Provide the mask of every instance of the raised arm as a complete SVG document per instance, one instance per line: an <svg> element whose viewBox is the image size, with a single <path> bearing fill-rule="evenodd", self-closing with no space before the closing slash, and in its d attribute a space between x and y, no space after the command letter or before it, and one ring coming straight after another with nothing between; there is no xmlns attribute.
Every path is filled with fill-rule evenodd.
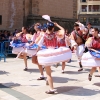
<svg viewBox="0 0 100 100"><path fill-rule="evenodd" d="M16 37L20 37L23 32L20 32L16 34Z"/></svg>
<svg viewBox="0 0 100 100"><path fill-rule="evenodd" d="M53 24L61 30L58 30L57 34L60 36L64 36L65 35L65 31L63 27L56 23Z"/></svg>

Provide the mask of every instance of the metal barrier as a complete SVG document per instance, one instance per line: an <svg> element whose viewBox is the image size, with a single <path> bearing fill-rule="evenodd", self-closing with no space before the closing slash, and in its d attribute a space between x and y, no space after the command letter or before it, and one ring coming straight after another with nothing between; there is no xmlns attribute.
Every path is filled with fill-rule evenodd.
<svg viewBox="0 0 100 100"><path fill-rule="evenodd" d="M3 46L4 48L4 43L2 42L0 42L0 61L1 61L3 57L5 63L6 61L6 56L4 50Z"/></svg>
<svg viewBox="0 0 100 100"><path fill-rule="evenodd" d="M8 54L12 54L12 47L10 45L10 41L4 41L3 43L4 47L3 47L6 57Z"/></svg>
<svg viewBox="0 0 100 100"><path fill-rule="evenodd" d="M0 42L0 62L3 58L5 63L6 61L6 57L8 54L12 54L12 47L10 45L10 41L3 41L5 42Z"/></svg>

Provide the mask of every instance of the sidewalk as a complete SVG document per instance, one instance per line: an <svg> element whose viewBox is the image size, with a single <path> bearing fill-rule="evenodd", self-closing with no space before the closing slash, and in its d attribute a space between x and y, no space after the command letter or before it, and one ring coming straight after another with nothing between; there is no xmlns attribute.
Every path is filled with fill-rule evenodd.
<svg viewBox="0 0 100 100"><path fill-rule="evenodd" d="M52 95L50 94L45 94L45 91L49 89L49 88L46 84L45 80L38 81L37 78L40 77L40 74L37 66L31 63L31 59L28 59L28 66L29 70L27 71L23 71L24 67L24 65L23 60L19 59L15 60L15 58L6 58L7 62L3 62L3 59L0 63L0 100L95 100L93 99L98 100L100 99L100 78L95 77L93 76L92 82L88 81L88 75L89 69L84 69L84 71L80 72L77 71L79 68L76 57L73 53L73 58L71 63L66 63L66 67L65 72L63 75L61 72L61 66L60 66L57 68L56 68L52 66L52 74L54 82L54 86L56 90L57 88L57 93ZM95 72L94 75L98 74L98 72ZM45 74L45 71L44 72ZM45 75L46 77L46 74Z"/></svg>

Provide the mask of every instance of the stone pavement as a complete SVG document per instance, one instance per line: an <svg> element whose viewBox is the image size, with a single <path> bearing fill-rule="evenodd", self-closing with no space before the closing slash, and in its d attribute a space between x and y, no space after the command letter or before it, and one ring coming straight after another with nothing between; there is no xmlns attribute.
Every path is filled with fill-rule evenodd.
<svg viewBox="0 0 100 100"><path fill-rule="evenodd" d="M87 80L88 76L89 69L85 68L82 72L78 72L79 67L77 61L76 56L73 54L72 62L70 63L66 63L66 67L65 72L63 75L61 72L61 66L60 66L57 68L56 68L52 66L52 74L54 82L54 86L56 90L57 88L57 93L52 95L50 94L45 94L45 91L49 89L49 87L44 83L46 83L45 80L38 81L37 79L40 75L39 71L37 66L31 63L31 59L28 59L28 64L29 70L27 71L23 71L24 67L24 64L22 59L9 58L8 57L6 62L1 61L0 64L0 100L99 100L100 98L100 78L94 77L93 75L93 78L91 82ZM94 75L98 74L98 72L95 72ZM46 77L45 70L44 72L44 73Z"/></svg>

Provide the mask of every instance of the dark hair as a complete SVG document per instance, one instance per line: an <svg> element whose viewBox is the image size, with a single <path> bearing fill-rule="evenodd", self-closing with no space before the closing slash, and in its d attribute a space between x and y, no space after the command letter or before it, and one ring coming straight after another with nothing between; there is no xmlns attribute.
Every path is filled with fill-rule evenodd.
<svg viewBox="0 0 100 100"><path fill-rule="evenodd" d="M41 24L39 23L37 23L33 26L35 27L40 30L41 30Z"/></svg>
<svg viewBox="0 0 100 100"><path fill-rule="evenodd" d="M97 28L93 28L93 29L99 33L99 29Z"/></svg>
<svg viewBox="0 0 100 100"><path fill-rule="evenodd" d="M75 24L74 22L74 27L76 27L80 25L76 23Z"/></svg>
<svg viewBox="0 0 100 100"><path fill-rule="evenodd" d="M29 31L28 28L29 27L23 26L24 29L28 32Z"/></svg>
<svg viewBox="0 0 100 100"><path fill-rule="evenodd" d="M88 25L93 25L90 23L90 22L86 24Z"/></svg>
<svg viewBox="0 0 100 100"><path fill-rule="evenodd" d="M47 23L47 28L48 30L52 30L54 27L54 23L50 22Z"/></svg>
<svg viewBox="0 0 100 100"><path fill-rule="evenodd" d="M42 30L46 30L47 28L47 24L43 24L41 27Z"/></svg>

